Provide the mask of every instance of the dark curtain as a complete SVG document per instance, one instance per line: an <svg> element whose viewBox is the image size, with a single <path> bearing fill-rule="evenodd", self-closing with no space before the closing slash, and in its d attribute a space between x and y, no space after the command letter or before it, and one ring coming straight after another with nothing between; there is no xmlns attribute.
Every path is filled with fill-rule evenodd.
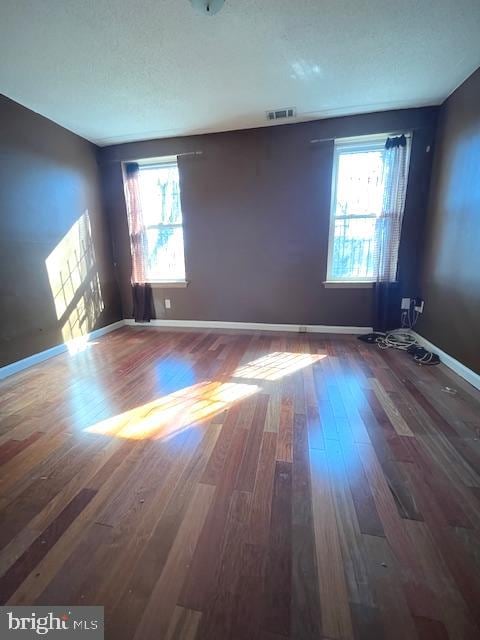
<svg viewBox="0 0 480 640"><path fill-rule="evenodd" d="M396 281L397 273L397 262L405 202L407 178L407 141L405 135L387 139L384 154L383 178L384 182L384 197L381 216L376 221L375 248L376 279L373 299L374 303L374 330L384 332L398 327L399 309L397 309L399 297L399 285Z"/></svg>
<svg viewBox="0 0 480 640"><path fill-rule="evenodd" d="M141 283L132 283L133 309L133 316L136 322L150 322L150 320L155 318L155 314L153 298L153 293L151 285L147 283L139 284Z"/></svg>
<svg viewBox="0 0 480 640"><path fill-rule="evenodd" d="M127 163L125 167L124 179L131 252L132 266L132 273L131 277L133 305L133 316L136 322L148 322L155 317L152 288L150 284L146 283L146 270L145 266L146 252L146 235L142 212L139 176L139 165L135 163Z"/></svg>
<svg viewBox="0 0 480 640"><path fill-rule="evenodd" d="M377 332L386 332L398 328L399 324L399 311L398 307L399 301L399 283L395 282L382 282L377 281L374 286L374 294L373 298L374 306L374 318L373 329Z"/></svg>

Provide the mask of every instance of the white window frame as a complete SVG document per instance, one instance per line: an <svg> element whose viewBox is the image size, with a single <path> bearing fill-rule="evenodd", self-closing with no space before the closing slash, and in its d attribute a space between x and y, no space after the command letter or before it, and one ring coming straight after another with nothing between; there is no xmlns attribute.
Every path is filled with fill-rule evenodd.
<svg viewBox="0 0 480 640"><path fill-rule="evenodd" d="M135 160L139 167L139 171L146 170L154 170L160 167L178 167L178 156L164 156L160 157L140 160ZM183 287L187 286L188 282L186 278L186 265L185 244L184 247L184 259L185 277L178 279L147 279L146 282L155 286L159 287L168 285L173 288L176 287ZM182 228L183 240L184 238L183 210L182 212L182 224L163 224L149 225L145 227L146 230L150 229L167 228Z"/></svg>
<svg viewBox="0 0 480 640"><path fill-rule="evenodd" d="M332 271L335 222L336 219L348 218L363 219L370 218L376 218L376 213L351 216L335 216L336 206L337 180L339 158L341 154L347 151L360 153L375 150L383 150L389 134L379 134L372 136L363 136L351 138L341 138L335 140L333 162L331 194L327 267L327 274L325 286L344 286L350 284L360 286L370 286L375 282L375 278L370 276L364 277L355 277L335 278L331 275Z"/></svg>

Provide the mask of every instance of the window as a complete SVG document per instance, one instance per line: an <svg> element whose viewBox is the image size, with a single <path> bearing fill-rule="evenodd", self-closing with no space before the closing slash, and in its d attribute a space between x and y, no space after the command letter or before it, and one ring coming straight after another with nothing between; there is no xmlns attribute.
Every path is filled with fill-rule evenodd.
<svg viewBox="0 0 480 640"><path fill-rule="evenodd" d="M386 136L372 138L361 138L339 141L335 143L333 174L327 281L367 282L375 280L376 264L378 257L377 235L379 232L384 203L385 178L384 163ZM397 257L395 254L395 271Z"/></svg>
<svg viewBox="0 0 480 640"><path fill-rule="evenodd" d="M186 278L185 269L183 226L180 193L179 174L176 158L165 158L158 162L148 164L139 162L139 184L142 213L145 237L143 245L145 254L144 259L146 282L184 282Z"/></svg>

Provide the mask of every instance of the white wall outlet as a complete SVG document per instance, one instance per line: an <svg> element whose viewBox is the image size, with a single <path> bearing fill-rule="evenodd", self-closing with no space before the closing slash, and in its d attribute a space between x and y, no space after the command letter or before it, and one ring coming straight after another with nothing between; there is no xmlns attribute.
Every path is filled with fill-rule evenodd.
<svg viewBox="0 0 480 640"><path fill-rule="evenodd" d="M411 305L411 299L409 298L402 298L401 303L401 309L404 310L409 310Z"/></svg>
<svg viewBox="0 0 480 640"><path fill-rule="evenodd" d="M171 309L171 300L169 299L165 299L164 301L165 305L165 309Z"/></svg>
<svg viewBox="0 0 480 640"><path fill-rule="evenodd" d="M414 310L419 313L423 313L424 307L424 301L422 300L418 301L417 301L415 305Z"/></svg>

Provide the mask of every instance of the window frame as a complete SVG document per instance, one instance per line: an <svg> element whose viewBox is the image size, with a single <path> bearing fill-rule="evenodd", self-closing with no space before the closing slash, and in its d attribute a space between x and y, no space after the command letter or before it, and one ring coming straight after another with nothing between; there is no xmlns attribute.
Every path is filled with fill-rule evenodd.
<svg viewBox="0 0 480 640"><path fill-rule="evenodd" d="M342 153L353 151L359 153L380 150L384 150L386 141L390 134L379 134L371 136L362 136L350 138L343 138L335 139L333 161L331 188L331 195L329 225L328 248L326 280L324 282L325 286L333 285L371 286L375 281L374 276L354 277L350 276L342 278L332 276L333 256L335 225L336 219L372 219L377 217L375 213L368 214L336 216L337 182L339 159Z"/></svg>
<svg viewBox="0 0 480 640"><path fill-rule="evenodd" d="M182 211L182 223L168 224L161 223L153 225L145 225L145 232L151 229L170 228L181 228L183 240L184 277L176 279L171 278L165 279L154 279L150 278L146 279L146 283L159 287L165 286L178 287L186 287L188 283L186 272L186 256L184 239L185 237L184 233L183 208ZM139 171L146 170L154 170L160 168L176 167L178 171L178 156L165 156L160 157L134 161L139 165Z"/></svg>

